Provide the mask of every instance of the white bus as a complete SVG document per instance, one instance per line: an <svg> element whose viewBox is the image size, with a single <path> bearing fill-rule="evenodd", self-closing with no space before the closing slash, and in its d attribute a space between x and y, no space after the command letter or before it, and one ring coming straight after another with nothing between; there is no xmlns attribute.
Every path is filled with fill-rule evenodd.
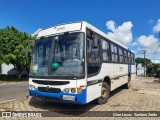
<svg viewBox="0 0 160 120"><path fill-rule="evenodd" d="M129 88L131 79L134 79L136 71L135 66L135 60L134 53L126 47L118 42L110 38L104 33L88 23L84 21L78 22L62 24L40 31L34 44L33 56L31 64L29 79L29 94L34 97L59 102L66 103L85 104L95 100L98 104L102 104L106 103L109 98L110 92L119 87L123 85L127 88Z"/></svg>

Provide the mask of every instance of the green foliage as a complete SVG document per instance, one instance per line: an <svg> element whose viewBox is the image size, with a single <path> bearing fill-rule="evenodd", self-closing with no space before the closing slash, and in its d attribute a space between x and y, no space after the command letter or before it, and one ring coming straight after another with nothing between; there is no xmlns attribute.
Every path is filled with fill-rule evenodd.
<svg viewBox="0 0 160 120"><path fill-rule="evenodd" d="M33 48L33 44L28 45L29 50L28 59L25 56L25 51L27 46L26 42L29 40L32 40L36 38L24 32L19 31L15 28L13 26L11 27L8 26L3 29L0 29L0 64L4 62L4 63L8 64L10 63L14 65L14 66L17 70L20 76L21 74L21 73L24 69L28 69L29 65L30 65L32 49Z"/></svg>
<svg viewBox="0 0 160 120"><path fill-rule="evenodd" d="M10 82L18 82L19 81L16 76L12 76L4 75L0 75L0 85L2 81L2 83L5 82L3 83ZM22 76L21 81L27 81L29 79L27 77L23 77Z"/></svg>
<svg viewBox="0 0 160 120"><path fill-rule="evenodd" d="M135 60L137 64L142 63L142 65L143 67L145 62L146 64L147 71L146 69L147 76L151 77L152 76L158 77L160 72L158 69L160 65L156 63L152 63L150 59L146 58L145 59L143 58L138 58L140 57L136 58Z"/></svg>
<svg viewBox="0 0 160 120"><path fill-rule="evenodd" d="M147 66L149 64L151 63L151 60L147 58L143 59L145 58L141 58L139 57L135 59L135 61L137 64L142 63L142 65L143 67L145 62Z"/></svg>
<svg viewBox="0 0 160 120"><path fill-rule="evenodd" d="M149 77L150 76L154 76L155 72L156 73L158 65L157 67L157 64L153 63L151 63L147 65L147 71L146 71Z"/></svg>

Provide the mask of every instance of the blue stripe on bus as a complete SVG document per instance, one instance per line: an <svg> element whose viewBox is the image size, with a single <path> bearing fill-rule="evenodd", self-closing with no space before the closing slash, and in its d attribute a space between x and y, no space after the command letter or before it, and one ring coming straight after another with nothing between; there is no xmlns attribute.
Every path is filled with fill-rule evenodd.
<svg viewBox="0 0 160 120"><path fill-rule="evenodd" d="M128 74L131 73L131 64L129 62L128 67ZM128 51L131 51L129 49L128 47Z"/></svg>
<svg viewBox="0 0 160 120"><path fill-rule="evenodd" d="M75 94L60 92L61 93L56 93L42 92L38 90L39 89L33 90L29 89L29 92L31 96L38 95L36 96L50 97L61 99L62 97L62 95L66 95L75 96L76 100L76 102L64 100L62 100L62 103L67 103L82 104L86 104L86 89L83 89L81 93Z"/></svg>
<svg viewBox="0 0 160 120"><path fill-rule="evenodd" d="M131 73L131 64L128 64L128 73Z"/></svg>

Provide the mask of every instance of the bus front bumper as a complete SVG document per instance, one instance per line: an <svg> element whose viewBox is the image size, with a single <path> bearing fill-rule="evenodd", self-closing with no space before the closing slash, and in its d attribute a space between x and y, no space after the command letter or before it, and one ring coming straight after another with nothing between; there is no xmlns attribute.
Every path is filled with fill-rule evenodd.
<svg viewBox="0 0 160 120"><path fill-rule="evenodd" d="M81 93L75 94L69 93L65 93L62 91L59 93L58 93L42 92L37 89L34 90L30 89L29 88L29 93L30 95L39 99L44 99L50 101L57 102L66 103L81 104L86 104L86 89L83 89ZM65 100L64 101L63 96L72 96L76 99L74 101L70 100Z"/></svg>

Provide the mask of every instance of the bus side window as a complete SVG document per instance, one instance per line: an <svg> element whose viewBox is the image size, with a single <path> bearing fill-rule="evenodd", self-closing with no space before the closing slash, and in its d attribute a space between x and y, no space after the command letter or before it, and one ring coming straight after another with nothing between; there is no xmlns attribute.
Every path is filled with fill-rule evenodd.
<svg viewBox="0 0 160 120"><path fill-rule="evenodd" d="M133 64L135 64L135 54L133 54Z"/></svg>
<svg viewBox="0 0 160 120"><path fill-rule="evenodd" d="M106 41L102 39L102 50L103 60L106 61L110 61L111 60L110 53L110 47L109 42Z"/></svg>
<svg viewBox="0 0 160 120"><path fill-rule="evenodd" d="M134 64L135 62L134 58L134 54L132 52L131 55L131 64Z"/></svg>
<svg viewBox="0 0 160 120"><path fill-rule="evenodd" d="M127 56L127 52L128 51L124 50L124 62L127 63L128 63L128 56L127 58L128 54Z"/></svg>
<svg viewBox="0 0 160 120"><path fill-rule="evenodd" d="M100 69L100 63L101 65L100 60L100 42L99 38L101 38L97 35L96 37L96 33L94 38L97 42L97 46L95 48L94 41L95 40L88 38L87 39L87 63L88 61L87 66L87 73L90 75L97 73Z"/></svg>
<svg viewBox="0 0 160 120"><path fill-rule="evenodd" d="M98 43L97 48L94 48L94 44L93 40L92 40L88 38L87 41L87 52L88 58L88 62L100 62L100 44L98 39L97 38ZM95 37L95 39L96 39L96 38Z"/></svg>
<svg viewBox="0 0 160 120"><path fill-rule="evenodd" d="M130 64L131 59L130 61L131 55L131 54L128 50L128 63Z"/></svg>
<svg viewBox="0 0 160 120"><path fill-rule="evenodd" d="M124 59L123 54L123 49L119 47L119 62L122 63L123 63L124 60L122 59Z"/></svg>
<svg viewBox="0 0 160 120"><path fill-rule="evenodd" d="M114 62L118 62L118 47L116 45L112 44L111 45L112 58L113 63Z"/></svg>

